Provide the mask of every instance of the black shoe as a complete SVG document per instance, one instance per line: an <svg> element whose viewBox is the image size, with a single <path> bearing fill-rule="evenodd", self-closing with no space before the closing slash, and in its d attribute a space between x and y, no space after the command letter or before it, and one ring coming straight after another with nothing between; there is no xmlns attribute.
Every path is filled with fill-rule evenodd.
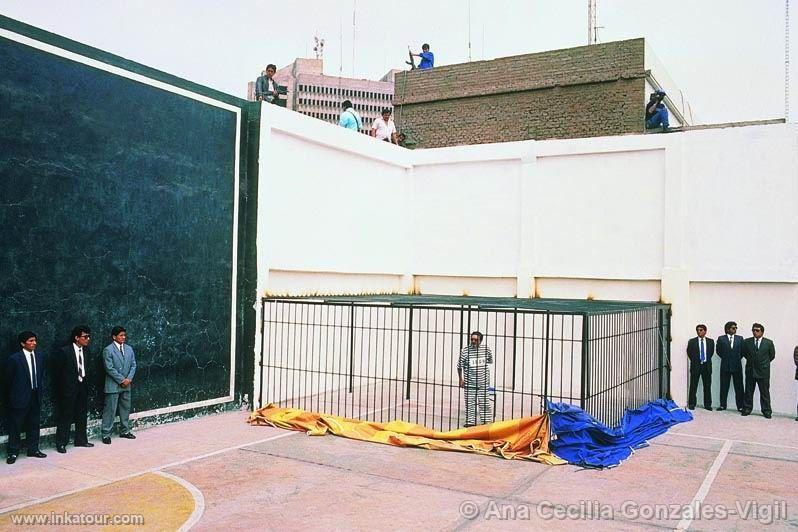
<svg viewBox="0 0 798 532"><path fill-rule="evenodd" d="M111 444L111 438L109 437L103 437L102 439L102 443L105 444Z"/></svg>
<svg viewBox="0 0 798 532"><path fill-rule="evenodd" d="M798 421L798 417L797 418L796 416L795 421Z"/></svg>
<svg viewBox="0 0 798 532"><path fill-rule="evenodd" d="M67 453L66 452L66 450L65 446L61 445L60 445L56 447L57 452L63 454Z"/></svg>
<svg viewBox="0 0 798 532"><path fill-rule="evenodd" d="M695 410L695 406L688 406L688 409L691 410Z"/></svg>
<svg viewBox="0 0 798 532"><path fill-rule="evenodd" d="M746 410L743 410L741 413L742 416L746 416L750 415L751 412Z"/></svg>
<svg viewBox="0 0 798 532"><path fill-rule="evenodd" d="M743 408L738 408L737 411L741 413L745 411L744 410Z"/></svg>
<svg viewBox="0 0 798 532"><path fill-rule="evenodd" d="M16 454L12 454L8 456L6 462L10 465L15 463L17 458L17 456Z"/></svg>
<svg viewBox="0 0 798 532"><path fill-rule="evenodd" d="M721 406L716 409L718 411L725 411L726 409L726 407L725 406Z"/></svg>
<svg viewBox="0 0 798 532"><path fill-rule="evenodd" d="M136 439L136 436L129 432L121 434L120 434L119 438L132 439Z"/></svg>
<svg viewBox="0 0 798 532"><path fill-rule="evenodd" d="M30 450L27 454L28 457L42 458L46 458L47 455L38 450L30 453Z"/></svg>
<svg viewBox="0 0 798 532"><path fill-rule="evenodd" d="M94 444L89 442L85 442L83 443L77 443L73 446L78 447L94 447Z"/></svg>
<svg viewBox="0 0 798 532"><path fill-rule="evenodd" d="M763 415L766 419L770 419L772 418L772 414L770 413L764 413Z"/></svg>
<svg viewBox="0 0 798 532"><path fill-rule="evenodd" d="M710 406L705 406L704 408L709 411L713 411L713 408Z"/></svg>

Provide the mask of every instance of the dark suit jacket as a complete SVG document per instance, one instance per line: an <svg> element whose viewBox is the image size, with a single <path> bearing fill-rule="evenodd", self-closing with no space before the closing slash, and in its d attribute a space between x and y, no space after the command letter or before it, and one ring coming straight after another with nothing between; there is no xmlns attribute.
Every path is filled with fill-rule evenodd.
<svg viewBox="0 0 798 532"><path fill-rule="evenodd" d="M6 375L8 388L9 408L21 409L27 407L30 401L32 393L30 375L24 352L20 351L11 355L8 360L6 366ZM37 379L37 384L40 396L42 395L44 383L45 363L44 355L38 351L34 351L36 363Z"/></svg>
<svg viewBox="0 0 798 532"><path fill-rule="evenodd" d="M271 96L277 98L278 94L286 94L286 87L279 85L272 77L272 81L274 86L274 91L269 91L269 85L267 76L264 74L257 78L255 88L255 93L256 99L260 96L266 97Z"/></svg>
<svg viewBox="0 0 798 532"><path fill-rule="evenodd" d="M794 361L794 362L796 366L795 376L795 380L798 380L798 347L797 345L794 349L794 355L793 353Z"/></svg>
<svg viewBox="0 0 798 532"><path fill-rule="evenodd" d="M751 337L745 340L743 355L746 359L746 366L745 370L746 374L758 379L761 378L769 378L771 361L775 358L775 348L773 343L769 338L762 337L758 351L755 346L755 338Z"/></svg>
<svg viewBox="0 0 798 532"><path fill-rule="evenodd" d="M83 348L84 368L86 375L82 383L79 383L77 362L74 349L74 344L70 342L69 344L58 349L53 357L51 380L53 383L54 391L59 398L72 398L76 396L79 389L79 385L88 383L88 352L87 348Z"/></svg>
<svg viewBox="0 0 798 532"><path fill-rule="evenodd" d="M700 350L697 336L689 340L687 346L687 354L691 364L700 365ZM715 343L713 339L705 337L706 363L711 365L711 359L715 351Z"/></svg>
<svg viewBox="0 0 798 532"><path fill-rule="evenodd" d="M743 353L744 338L739 335L734 335L733 347L731 346L727 335L725 334L717 338L717 354L721 359L721 371L728 372L742 372L742 364L741 360Z"/></svg>

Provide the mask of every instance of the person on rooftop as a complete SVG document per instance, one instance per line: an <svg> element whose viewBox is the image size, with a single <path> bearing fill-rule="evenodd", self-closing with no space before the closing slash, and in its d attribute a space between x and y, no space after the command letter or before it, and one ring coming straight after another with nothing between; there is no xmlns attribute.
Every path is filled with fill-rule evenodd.
<svg viewBox="0 0 798 532"><path fill-rule="evenodd" d="M358 132L362 127L362 120L358 113L355 110L350 100L345 100L342 104L343 109L344 109L339 118L339 126Z"/></svg>
<svg viewBox="0 0 798 532"><path fill-rule="evenodd" d="M276 72L276 65L272 64L268 64L262 76L257 77L255 89L257 101L265 101L269 103L274 103L278 97L278 86L273 78Z"/></svg>
<svg viewBox="0 0 798 532"><path fill-rule="evenodd" d="M661 128L666 131L669 127L669 115L666 106L662 103L666 95L663 90L658 90L650 94L650 99L646 107L645 125L646 129L652 129Z"/></svg>
<svg viewBox="0 0 798 532"><path fill-rule="evenodd" d="M394 122L391 117L392 112L390 108L383 108L382 110L381 117L374 120L372 126L371 135L379 140L396 144L398 144L397 130Z"/></svg>
<svg viewBox="0 0 798 532"><path fill-rule="evenodd" d="M411 54L414 56L421 58L418 69L432 69L434 66L434 54L430 50L430 45L426 43L422 45L422 52L419 54Z"/></svg>

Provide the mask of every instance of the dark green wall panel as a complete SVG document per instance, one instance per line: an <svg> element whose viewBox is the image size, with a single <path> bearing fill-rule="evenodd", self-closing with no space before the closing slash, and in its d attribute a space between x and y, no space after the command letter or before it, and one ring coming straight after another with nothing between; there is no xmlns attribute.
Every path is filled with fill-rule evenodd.
<svg viewBox="0 0 798 532"><path fill-rule="evenodd" d="M134 393L135 412L225 396L229 393L232 296L238 288L232 285L234 227L236 116L234 112L59 57L7 39L0 39L0 233L0 346L3 358L16 349L15 336L20 329L34 329L46 353L66 341L70 327L81 322L92 327L95 356L109 341L109 329L118 323L126 327L139 364Z"/></svg>

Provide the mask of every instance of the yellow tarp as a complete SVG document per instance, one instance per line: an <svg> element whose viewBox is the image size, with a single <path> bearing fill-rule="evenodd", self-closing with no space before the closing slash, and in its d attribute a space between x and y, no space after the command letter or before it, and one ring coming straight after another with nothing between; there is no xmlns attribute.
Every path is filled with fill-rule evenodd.
<svg viewBox="0 0 798 532"><path fill-rule="evenodd" d="M270 404L250 414L248 422L253 425L267 425L273 427L307 432L310 436L332 434L347 438L404 447L415 447L427 449L476 453L497 456L507 459L525 459L552 465L567 463L549 452L548 446L549 438L549 420L547 415L543 415L493 423L486 425L443 432L434 431L422 426L402 421L383 423L370 422L311 412L293 408L282 408Z"/></svg>

